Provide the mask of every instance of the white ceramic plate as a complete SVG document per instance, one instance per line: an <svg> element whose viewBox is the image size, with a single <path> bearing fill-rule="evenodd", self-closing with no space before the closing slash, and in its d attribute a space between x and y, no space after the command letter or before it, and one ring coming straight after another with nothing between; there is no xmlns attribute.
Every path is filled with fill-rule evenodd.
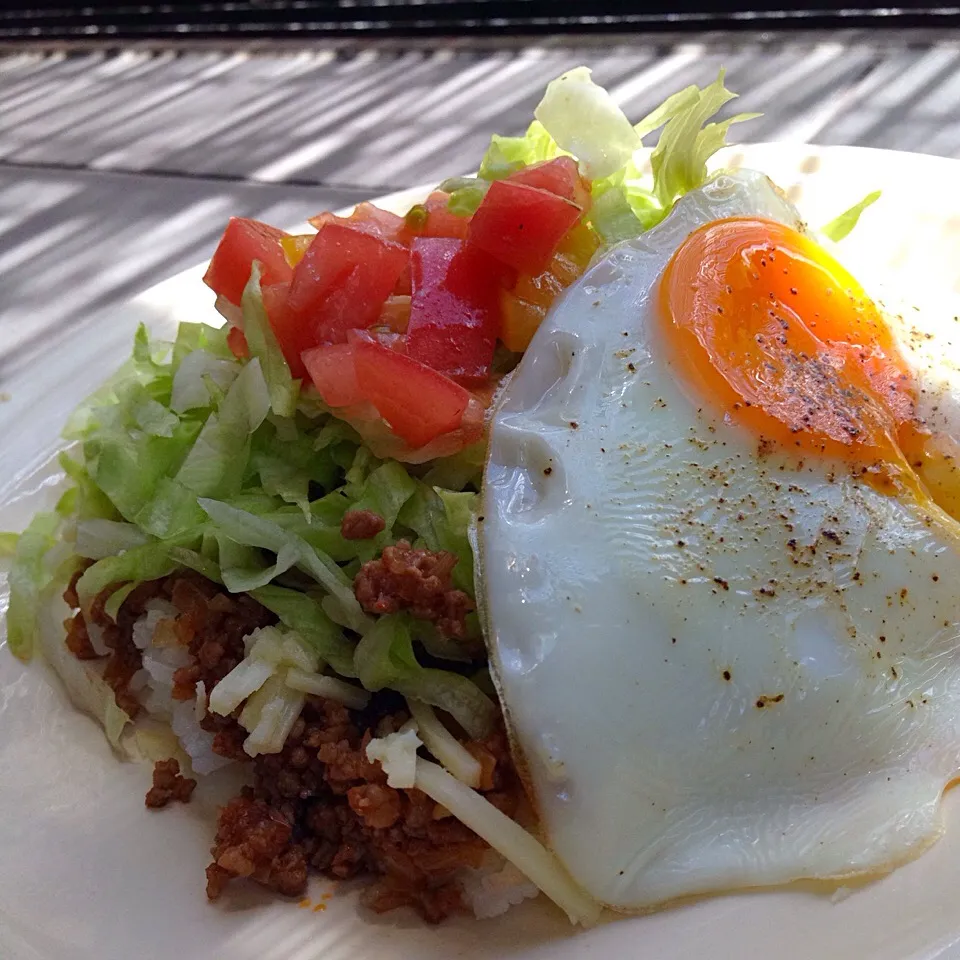
<svg viewBox="0 0 960 960"><path fill-rule="evenodd" d="M960 796L946 796L947 834L930 852L887 877L834 904L829 897L804 887L719 897L643 918L624 919L577 933L542 899L491 921L455 920L431 929L406 912L375 917L359 910L355 892L340 888L325 902L330 885L316 880L309 895L326 909L315 911L251 891L213 907L204 900L204 871L212 838L214 810L198 803L153 814L142 805L150 770L117 761L93 723L75 711L39 667L25 667L0 648L0 958L7 960L311 960L497 958L566 960L591 956L722 959L773 953L781 960L821 957L882 960L960 956ZM956 315L960 289L960 206L956 203L960 163L937 158L863 149L764 145L731 149L719 162L763 169L786 189L810 224L821 225L873 188L885 193L841 247L842 257L863 277L878 277L900 288L907 299ZM3 384L12 397L0 406L0 529L21 529L34 509L51 503L56 479L40 466L56 447L58 431L72 407L127 356L134 328L142 320L161 336L181 320L217 320L199 267L172 278L102 319L95 335L67 336L50 349L41 371ZM409 191L380 201L402 212L422 194Z"/></svg>

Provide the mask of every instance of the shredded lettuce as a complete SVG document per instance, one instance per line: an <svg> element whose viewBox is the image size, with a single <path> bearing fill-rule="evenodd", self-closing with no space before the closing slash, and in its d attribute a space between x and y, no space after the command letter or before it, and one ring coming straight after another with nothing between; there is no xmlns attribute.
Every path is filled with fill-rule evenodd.
<svg viewBox="0 0 960 960"><path fill-rule="evenodd" d="M560 148L577 157L584 175L591 179L602 179L623 168L641 145L641 138L610 94L591 80L591 71L585 67L578 67L549 82L544 96L535 110L535 116L542 125L544 139L549 138Z"/></svg>
<svg viewBox="0 0 960 960"><path fill-rule="evenodd" d="M417 481L413 479L402 465L394 461L388 461L379 466L370 473L356 492L356 497L350 505L350 510L369 510L381 516L385 522L385 529L373 539L354 541L357 557L364 561L380 554L384 546L394 543L393 528L404 505L414 494L417 488Z"/></svg>
<svg viewBox="0 0 960 960"><path fill-rule="evenodd" d="M77 592L81 608L85 615L89 615L92 601L107 588L113 585L118 587L122 584L162 578L174 572L180 565L171 555L169 545L156 541L129 549L121 554L101 559L86 569L77 583Z"/></svg>
<svg viewBox="0 0 960 960"><path fill-rule="evenodd" d="M227 536L221 534L217 537L219 549L219 564L223 583L231 593L243 593L266 585L296 565L301 553L295 544L283 544L277 552L273 564L265 560L262 552L251 546L237 543Z"/></svg>
<svg viewBox="0 0 960 960"><path fill-rule="evenodd" d="M228 390L218 411L210 414L176 475L176 481L196 496L209 497L229 496L240 489L244 468L249 456L250 436L263 422L270 408L270 398L259 360L253 357L243 368Z"/></svg>
<svg viewBox="0 0 960 960"><path fill-rule="evenodd" d="M342 631L326 614L317 600L302 592L273 585L250 590L251 596L276 615L285 626L297 632L322 660L343 676L356 677L354 665L354 646L344 636Z"/></svg>
<svg viewBox="0 0 960 960"><path fill-rule="evenodd" d="M60 519L55 512L40 512L35 515L26 529L18 537L9 574L9 605L7 613L7 643L12 653L22 660L30 659L38 637L38 613L41 596L53 579L54 573L44 561L46 555L55 545Z"/></svg>
<svg viewBox="0 0 960 960"><path fill-rule="evenodd" d="M873 191L856 204L822 227L820 232L831 241L838 242L846 237L856 226L862 213L881 197L881 191Z"/></svg>
<svg viewBox="0 0 960 960"><path fill-rule="evenodd" d="M524 167L555 158L563 153L560 147L538 118L530 124L523 136L517 137L493 136L489 147L481 162L478 175L481 180L491 181L504 178Z"/></svg>
<svg viewBox="0 0 960 960"><path fill-rule="evenodd" d="M97 560L117 554L134 547L143 546L150 538L134 524L101 518L90 518L77 523L75 547L78 555L85 558Z"/></svg>
<svg viewBox="0 0 960 960"><path fill-rule="evenodd" d="M121 751L121 738L130 720L129 715L117 705L114 692L95 669L88 664L76 658L68 649L63 641L62 611L66 610L65 604L59 603L43 610L39 617L38 648L43 658L60 678L71 700L77 708L88 714L100 723L111 746ZM65 584L59 583L61 590Z"/></svg>
<svg viewBox="0 0 960 960"><path fill-rule="evenodd" d="M182 363L191 352L202 351L235 363L235 359L227 344L225 328L213 327L205 323L187 322L180 322L178 328L172 351L171 361L173 372L178 372Z"/></svg>
<svg viewBox="0 0 960 960"><path fill-rule="evenodd" d="M488 674L481 670L480 624L474 613L467 620L469 643L454 642L408 612L372 617L357 602L352 583L361 566L401 539L456 556L453 585L474 596L474 564L470 538L486 454L482 441L458 454L413 466L377 455L387 450L356 416L363 435L331 412L311 384L294 380L263 306L260 264L254 264L240 303L227 318L242 326L252 357L239 361L228 348L226 330L201 323L181 323L173 343L151 342L144 327L138 328L130 357L71 417L63 434L74 446L60 461L71 483L52 513L40 514L22 535L0 535L0 555L13 555L8 640L15 653L26 658L37 638L36 612L48 587L83 558L95 561L77 581L81 608L88 615L96 598L114 620L137 584L192 569L234 593L247 593L279 617L283 643L257 639L250 653L251 662L225 686L215 705L229 712L241 709L251 752L279 750L307 694L327 691L358 707L375 691L386 688L451 714L471 738L486 734L497 716ZM477 209L493 181L558 156L573 156L591 182L592 198L584 219L607 245L634 236L660 222L680 196L704 183L708 158L723 145L729 126L747 117L715 118L732 97L720 77L704 89L692 86L672 96L633 126L610 95L592 81L589 69L579 67L551 83L523 136L493 138L476 176L443 182L451 211L467 216ZM345 514L368 509L384 519L384 529L370 539L347 540L341 531ZM116 738L127 721L103 707L110 698L93 685L89 706ZM640 171L642 138L662 129L650 159L653 177ZM466 780L474 780L474 767L446 736L445 747ZM850 229L869 199L824 229L828 234ZM511 370L518 357L500 352L494 368L498 376ZM454 661L449 670L421 665L418 656ZM361 682L364 690L320 673L321 668ZM425 209L417 207L410 217L422 222ZM439 723L426 706L427 727ZM295 635L298 648L282 646Z"/></svg>
<svg viewBox="0 0 960 960"><path fill-rule="evenodd" d="M459 561L451 576L455 586L474 596L474 575L473 556L470 548L468 534L479 496L470 492L454 492L437 487L432 488L421 482L416 484L416 489L399 513L399 522L414 531L419 539L416 545L422 545L431 550L446 550L457 556Z"/></svg>
<svg viewBox="0 0 960 960"><path fill-rule="evenodd" d="M119 514L111 501L94 481L84 465L74 460L65 452L61 452L58 458L58 463L73 484L69 492L75 492L75 500L71 511L78 520L94 518L119 519Z"/></svg>
<svg viewBox="0 0 960 960"><path fill-rule="evenodd" d="M270 399L270 405L274 415L288 417L292 415L296 407L300 381L292 379L289 365L284 357L269 321L263 302L260 282L261 274L260 263L254 262L249 280L242 294L241 305L243 316L243 331L252 357L260 360Z"/></svg>
<svg viewBox="0 0 960 960"><path fill-rule="evenodd" d="M706 123L728 102L737 96L724 86L724 73L722 69L716 81L699 92L695 99L691 98L688 105L674 112L666 124L650 159L654 178L654 193L664 209L668 211L677 198L701 185L707 178L706 161L725 145L726 134L732 124L754 118L758 114L740 114L719 123Z"/></svg>
<svg viewBox="0 0 960 960"><path fill-rule="evenodd" d="M373 692L389 687L409 697L447 711L472 738L481 738L489 734L497 714L495 704L471 680L450 671L422 667L417 660L413 648L413 632L416 623L408 614L393 614L380 617L358 644L354 659L356 673L364 687Z"/></svg>
<svg viewBox="0 0 960 960"><path fill-rule="evenodd" d="M370 620L363 612L353 593L352 584L342 568L332 559L295 534L287 531L273 521L208 498L200 498L198 502L210 518L217 533L234 541L238 544L271 551L279 556L283 552L284 557L295 556L296 565L320 584L336 599L347 620L345 625L362 634L370 626Z"/></svg>
<svg viewBox="0 0 960 960"><path fill-rule="evenodd" d="M465 177L441 185L451 193L449 208L456 213L470 214L480 205L489 181L505 177L522 168L566 153L576 157L585 176L592 180L592 205L585 218L607 245L637 236L663 220L679 197L703 184L707 178L707 161L724 146L730 125L750 119L758 114L740 114L721 121L708 122L736 95L725 88L723 70L715 82L701 89L693 85L673 94L633 127L609 93L592 81L589 68L579 67L552 81L535 112L537 119L521 137L493 137L475 181ZM660 138L650 157L653 179L642 175L637 161L643 138L662 127Z"/></svg>
<svg viewBox="0 0 960 960"><path fill-rule="evenodd" d="M8 558L14 556L19 540L20 534L9 532L0 532L0 559Z"/></svg>
<svg viewBox="0 0 960 960"><path fill-rule="evenodd" d="M240 363L220 357L204 348L199 348L185 355L179 364L173 378L170 403L170 409L177 414L183 414L198 408L207 408L218 395L226 392L240 371Z"/></svg>

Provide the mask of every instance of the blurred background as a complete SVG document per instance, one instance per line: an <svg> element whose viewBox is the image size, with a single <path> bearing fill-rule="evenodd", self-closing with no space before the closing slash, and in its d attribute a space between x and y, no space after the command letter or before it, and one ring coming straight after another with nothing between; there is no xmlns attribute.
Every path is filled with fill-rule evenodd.
<svg viewBox="0 0 960 960"><path fill-rule="evenodd" d="M914 2L895 7L855 3L649 3L608 0L315 0L233 0L229 2L5 2L0 9L0 398L5 378L30 367L63 330L96 323L103 310L209 255L227 217L235 213L289 226L315 212L474 169L492 133L520 133L550 78L584 63L636 119L671 92L691 82L706 84L725 65L728 86L742 96L737 108L765 114L734 133L741 139L863 145L960 157L960 6Z"/></svg>

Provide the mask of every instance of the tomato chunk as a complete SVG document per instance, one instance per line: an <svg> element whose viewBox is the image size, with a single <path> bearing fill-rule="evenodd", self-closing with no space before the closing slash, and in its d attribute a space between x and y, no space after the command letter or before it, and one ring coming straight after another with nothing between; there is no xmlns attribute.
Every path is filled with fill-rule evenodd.
<svg viewBox="0 0 960 960"><path fill-rule="evenodd" d="M327 342L345 342L347 329L367 328L376 321L387 298L393 291L408 262L409 254L406 248L372 233L340 223L326 223L316 236L294 270L286 305L287 321L302 344L301 349Z"/></svg>
<svg viewBox="0 0 960 960"><path fill-rule="evenodd" d="M243 332L238 326L231 326L227 333L226 340L228 347L237 359L245 359L250 356L249 347Z"/></svg>
<svg viewBox="0 0 960 960"><path fill-rule="evenodd" d="M471 396L466 389L438 372L410 357L389 348L370 337L356 339L353 345L356 376L361 392L374 406L396 435L414 447L421 447L436 437L459 427Z"/></svg>
<svg viewBox="0 0 960 960"><path fill-rule="evenodd" d="M240 218L231 218L215 251L203 279L209 287L232 303L239 305L244 287L249 279L254 260L260 261L262 266L261 283L279 283L290 278L292 271L285 257L280 241L286 235L283 231L255 220Z"/></svg>
<svg viewBox="0 0 960 960"><path fill-rule="evenodd" d="M581 208L570 201L542 189L506 180L492 182L484 199L471 220L469 235L469 241L507 264L523 272L536 274L544 269L565 235L581 216Z"/></svg>
<svg viewBox="0 0 960 960"><path fill-rule="evenodd" d="M550 192L571 201L585 211L589 206L591 198L590 183L581 176L577 163L572 157L562 156L554 159L529 166L518 171L507 178L510 182L523 184Z"/></svg>
<svg viewBox="0 0 960 960"><path fill-rule="evenodd" d="M361 403L366 399L361 390L357 379L354 358L354 346L350 344L332 344L315 347L302 353L302 360L310 377L325 403L332 407L343 407Z"/></svg>
<svg viewBox="0 0 960 960"><path fill-rule="evenodd" d="M435 191L428 196L424 204L426 218L420 235L426 237L444 237L466 239L471 218L452 213L448 208L449 194L441 191Z"/></svg>
<svg viewBox="0 0 960 960"><path fill-rule="evenodd" d="M483 381L489 377L496 341L500 332L500 312L497 281L502 272L500 264L485 252L461 240L450 238L418 238L413 241L411 254L412 292L406 344L409 356L451 377L468 382Z"/></svg>
<svg viewBox="0 0 960 960"><path fill-rule="evenodd" d="M404 218L365 201L357 205L349 217L343 218L328 212L323 213L309 219L310 223L319 230L328 223L335 223L356 228L388 240L399 242L406 242L406 224Z"/></svg>

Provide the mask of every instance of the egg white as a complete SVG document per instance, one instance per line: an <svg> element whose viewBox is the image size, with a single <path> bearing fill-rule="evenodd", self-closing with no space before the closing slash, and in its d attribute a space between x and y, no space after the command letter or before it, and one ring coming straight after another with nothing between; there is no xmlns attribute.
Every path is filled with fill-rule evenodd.
<svg viewBox="0 0 960 960"><path fill-rule="evenodd" d="M516 751L550 845L589 895L620 910L642 910L682 896L814 878L842 878L883 870L922 851L941 830L939 803L943 788L960 770L960 538L957 525L942 513L878 493L827 461L758 451L758 439L697 400L671 369L654 324L657 280L678 244L702 223L737 215L764 216L798 226L798 215L764 176L746 171L720 177L683 199L664 223L641 238L616 247L568 291L540 328L495 413L478 538L491 658Z"/></svg>

